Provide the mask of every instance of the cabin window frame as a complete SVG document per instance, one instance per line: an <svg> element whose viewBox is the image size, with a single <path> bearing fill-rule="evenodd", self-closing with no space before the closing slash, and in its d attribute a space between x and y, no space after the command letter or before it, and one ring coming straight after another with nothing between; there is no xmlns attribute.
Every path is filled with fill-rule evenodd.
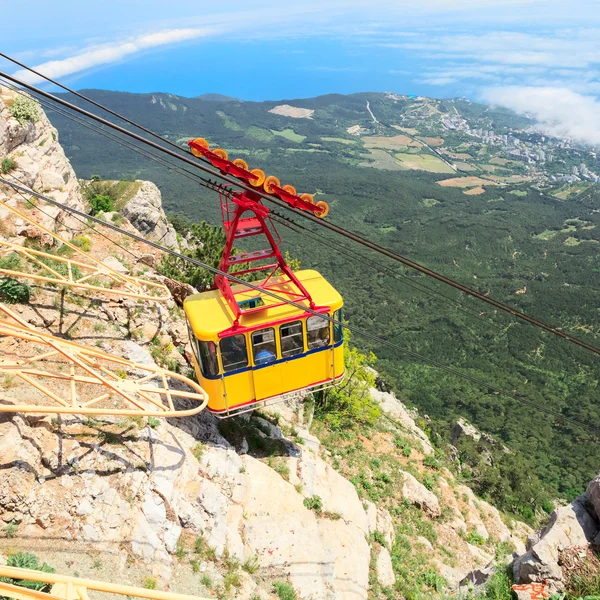
<svg viewBox="0 0 600 600"><path fill-rule="evenodd" d="M249 360L248 345L246 337L244 334L234 334L232 335L226 336L220 339L219 344L219 353L221 357L222 372L225 374L249 367ZM244 360L233 362L229 362L229 358L227 358L228 362L225 362L225 357L232 352L230 351L223 351L223 343L234 338L241 338L243 342Z"/></svg>
<svg viewBox="0 0 600 600"><path fill-rule="evenodd" d="M196 351L196 355L201 371L204 376L213 378L218 376L220 371L217 348L217 344L211 340L200 340L195 337L197 350ZM211 367L210 356L215 357ZM203 348L207 349L206 355L203 352ZM210 346L212 343L212 350Z"/></svg>
<svg viewBox="0 0 600 600"><path fill-rule="evenodd" d="M344 341L343 322L343 312L341 307L333 313L333 318L340 323L339 324L333 323L333 341L334 345Z"/></svg>
<svg viewBox="0 0 600 600"><path fill-rule="evenodd" d="M306 319L306 327L307 347L308 351L320 350L331 346L331 322L327 320L322 316L312 315ZM310 333L314 331L327 332L327 336L325 340L321 337L322 333L315 339L311 341L310 338ZM311 329L309 322L314 322L315 320L322 321L327 324L320 327Z"/></svg>
<svg viewBox="0 0 600 600"><path fill-rule="evenodd" d="M298 357L306 352L304 319L299 319L280 325L279 330L279 340L281 351L281 359L288 359ZM287 350L284 351L284 345L283 328L300 325L300 332L288 336L284 339L299 337L300 341L300 346L293 349L293 353Z"/></svg>
<svg viewBox="0 0 600 600"><path fill-rule="evenodd" d="M275 334L276 328L274 327L265 327L251 332L250 339L250 345L252 349L253 362L255 367L260 367L273 364L278 360L279 356L277 341L277 335ZM271 330L272 336L272 343L274 347L274 352L272 352L273 356L268 361L257 363L257 355L261 352L261 348L257 352L254 339L256 335L263 334ZM261 345L266 342L260 342Z"/></svg>

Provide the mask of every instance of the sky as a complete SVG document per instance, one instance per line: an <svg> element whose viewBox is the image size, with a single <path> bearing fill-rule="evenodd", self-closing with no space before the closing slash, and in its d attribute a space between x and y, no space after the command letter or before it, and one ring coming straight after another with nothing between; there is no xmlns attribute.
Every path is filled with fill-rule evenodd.
<svg viewBox="0 0 600 600"><path fill-rule="evenodd" d="M274 100L310 97L323 94L380 91L441 97L462 97L504 106L537 118L546 131L600 144L600 0L261 0L249 0L245 3L218 3L201 0L105 0L101 3L82 0L30 0L10 5L10 19L15 27L2 27L0 50L77 89L97 88L134 92L166 92L189 97L213 91L245 100ZM36 81L0 57L0 69L32 81Z"/></svg>

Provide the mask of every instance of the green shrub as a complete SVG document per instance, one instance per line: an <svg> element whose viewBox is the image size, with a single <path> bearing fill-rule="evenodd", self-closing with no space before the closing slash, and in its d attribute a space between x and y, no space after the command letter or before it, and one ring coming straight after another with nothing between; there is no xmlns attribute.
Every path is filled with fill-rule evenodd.
<svg viewBox="0 0 600 600"><path fill-rule="evenodd" d="M21 261L20 256L16 252L12 252L6 256L0 258L0 269L11 270L17 270L19 266Z"/></svg>
<svg viewBox="0 0 600 600"><path fill-rule="evenodd" d="M21 126L25 126L29 122L36 122L39 118L38 103L31 98L19 95L8 109L11 116L17 120Z"/></svg>
<svg viewBox="0 0 600 600"><path fill-rule="evenodd" d="M101 212L114 212L114 200L108 195L100 194L96 194L90 199L91 211L90 211L92 215L96 215Z"/></svg>
<svg viewBox="0 0 600 600"><path fill-rule="evenodd" d="M156 578L151 576L149 576L145 578L144 584L144 588L151 590L152 590L156 589L158 582Z"/></svg>
<svg viewBox="0 0 600 600"><path fill-rule="evenodd" d="M280 600L296 600L297 596L295 591L291 584L284 582L277 581L273 583L273 588Z"/></svg>
<svg viewBox="0 0 600 600"><path fill-rule="evenodd" d="M305 498L303 502L305 507L311 510L314 510L319 515L322 511L323 505L322 500L319 495L314 495L307 498Z"/></svg>
<svg viewBox="0 0 600 600"><path fill-rule="evenodd" d="M19 553L10 555L7 560L7 566L34 570L46 573L55 573L54 569L45 563L40 564L36 555L29 553ZM46 592L50 591L51 584L27 580L15 579L1 576L0 581L32 590Z"/></svg>
<svg viewBox="0 0 600 600"><path fill-rule="evenodd" d="M0 300L10 304L25 304L29 302L31 294L31 288L27 283L23 283L11 278L6 277L4 278L0 278Z"/></svg>
<svg viewBox="0 0 600 600"><path fill-rule="evenodd" d="M4 528L4 532L7 538L12 538L16 537L18 530L18 524L12 521L11 520Z"/></svg>
<svg viewBox="0 0 600 600"><path fill-rule="evenodd" d="M17 163L16 160L10 157L7 157L2 160L1 165L1 169L2 174L7 174L9 173L17 167Z"/></svg>
<svg viewBox="0 0 600 600"><path fill-rule="evenodd" d="M91 242L89 238L85 236L80 235L75 237L71 240L71 243L86 252L89 252L91 247Z"/></svg>
<svg viewBox="0 0 600 600"><path fill-rule="evenodd" d="M497 571L487 582L483 596L487 600L512 600L513 597L512 588L513 579L512 574L512 569L509 567L502 570Z"/></svg>

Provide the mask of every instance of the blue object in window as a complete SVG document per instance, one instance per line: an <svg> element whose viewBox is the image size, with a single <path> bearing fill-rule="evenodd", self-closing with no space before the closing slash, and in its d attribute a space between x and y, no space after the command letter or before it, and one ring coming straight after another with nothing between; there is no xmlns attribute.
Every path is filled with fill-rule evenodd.
<svg viewBox="0 0 600 600"><path fill-rule="evenodd" d="M255 359L255 365L262 365L267 364L275 360L276 357L274 353L266 349L262 349L256 354Z"/></svg>

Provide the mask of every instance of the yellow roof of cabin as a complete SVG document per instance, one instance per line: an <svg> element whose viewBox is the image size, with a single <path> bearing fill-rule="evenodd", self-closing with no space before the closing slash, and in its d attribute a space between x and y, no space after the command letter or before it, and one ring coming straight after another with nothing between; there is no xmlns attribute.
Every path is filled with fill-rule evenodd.
<svg viewBox="0 0 600 600"><path fill-rule="evenodd" d="M220 332L228 329L234 324L234 315L219 290L211 290L190 296L184 301L184 307L187 317L194 332L199 338L210 338L215 336ZM263 310L247 315L243 315L240 320L240 325L244 327L254 327L270 321L276 321L302 314L304 311L288 304L281 306L271 306L281 301L256 290L248 289L235 296L238 302L260 297L264 300ZM316 306L329 306L331 310L338 310L343 304L341 296L326 279L314 270L303 270L295 273L310 295ZM282 276L270 278L269 285L276 294L280 291L297 292L296 288L285 282L286 278ZM231 285L233 293L246 287L239 284ZM283 295L283 298L292 299L292 297ZM262 282L251 282L256 286ZM307 302L303 300L302 304L308 306Z"/></svg>

